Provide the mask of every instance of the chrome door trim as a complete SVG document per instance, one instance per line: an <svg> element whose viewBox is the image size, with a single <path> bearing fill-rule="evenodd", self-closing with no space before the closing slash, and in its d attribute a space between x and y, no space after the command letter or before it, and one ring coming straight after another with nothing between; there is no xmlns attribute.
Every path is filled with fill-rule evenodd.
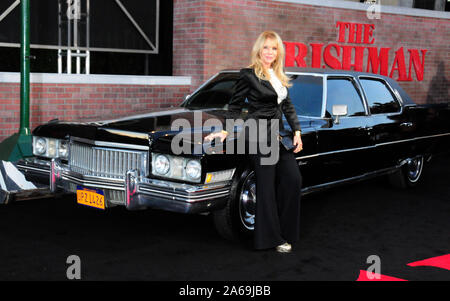
<svg viewBox="0 0 450 301"><path fill-rule="evenodd" d="M309 155L298 157L295 159L298 160L325 155L327 155L337 153L367 149L374 148L381 146L405 142L423 139L437 137L450 135L450 133L442 133L444 134L439 134L412 138L394 141L379 143L374 145L362 147L354 148L339 150L320 153Z"/></svg>
<svg viewBox="0 0 450 301"><path fill-rule="evenodd" d="M368 179L372 177L379 176L379 175L391 173L400 168L402 164L401 163L396 166L391 167L374 171L372 172L365 173L361 175L351 177L343 179L330 182L328 182L316 185L303 188L301 190L302 195L305 195L309 193L312 193L319 190L328 188L331 186L335 186L346 183L360 181Z"/></svg>
<svg viewBox="0 0 450 301"><path fill-rule="evenodd" d="M381 146L385 145L398 143L405 142L422 139L429 138L444 136L450 135L450 133L445 133L443 134L439 134L427 136L417 137L406 139L394 141L388 142L379 143L374 146Z"/></svg>

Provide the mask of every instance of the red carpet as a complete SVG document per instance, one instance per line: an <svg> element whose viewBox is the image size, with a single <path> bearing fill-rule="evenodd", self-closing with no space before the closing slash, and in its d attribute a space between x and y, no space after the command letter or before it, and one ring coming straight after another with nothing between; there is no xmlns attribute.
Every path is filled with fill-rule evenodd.
<svg viewBox="0 0 450 301"><path fill-rule="evenodd" d="M425 266L430 266L450 270L450 254L446 254L448 255L444 255L423 260L414 262L407 264L407 265L412 267ZM360 270L359 278L355 281L407 281L407 280L379 274L365 271L366 270Z"/></svg>
<svg viewBox="0 0 450 301"><path fill-rule="evenodd" d="M358 279L355 281L408 281L403 279L402 279L384 275L370 272L368 272L364 270L360 270L360 273Z"/></svg>
<svg viewBox="0 0 450 301"><path fill-rule="evenodd" d="M446 255L440 256L418 261L407 264L409 266L415 267L420 266L431 266L440 268L448 270L450 270L450 253Z"/></svg>

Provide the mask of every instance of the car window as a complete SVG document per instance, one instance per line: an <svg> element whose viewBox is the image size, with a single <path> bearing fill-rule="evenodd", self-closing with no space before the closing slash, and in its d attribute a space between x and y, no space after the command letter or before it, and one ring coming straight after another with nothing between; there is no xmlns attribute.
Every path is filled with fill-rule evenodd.
<svg viewBox="0 0 450 301"><path fill-rule="evenodd" d="M321 117L322 108L323 90L323 76L299 75L291 76L292 80L291 82L293 85L289 89L289 95L293 104L298 115L318 117Z"/></svg>
<svg viewBox="0 0 450 301"><path fill-rule="evenodd" d="M399 112L401 108L400 105L384 82L380 80L372 79L360 79L360 81L366 96L371 114L390 113Z"/></svg>
<svg viewBox="0 0 450 301"><path fill-rule="evenodd" d="M327 78L327 96L326 113L327 117L331 117L333 105L347 105L347 116L361 116L365 115L365 111L362 99L353 82L350 78Z"/></svg>
<svg viewBox="0 0 450 301"><path fill-rule="evenodd" d="M234 90L234 85L238 78L239 74L235 73L221 73L200 89L194 94L190 96L184 106L192 109L197 108L223 108L230 100Z"/></svg>
<svg viewBox="0 0 450 301"><path fill-rule="evenodd" d="M322 107L323 79L321 77L306 75L295 75L291 76L293 85L289 89L289 94L298 115L321 117ZM219 74L195 93L189 97L183 106L191 109L204 108L224 108L230 101L234 91L234 85L238 79L239 73L224 73ZM243 109L249 109L247 106Z"/></svg>

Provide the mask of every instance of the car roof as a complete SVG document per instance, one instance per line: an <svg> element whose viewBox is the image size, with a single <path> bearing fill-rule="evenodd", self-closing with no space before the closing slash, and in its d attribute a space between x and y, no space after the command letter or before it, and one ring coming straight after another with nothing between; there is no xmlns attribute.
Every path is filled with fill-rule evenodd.
<svg viewBox="0 0 450 301"><path fill-rule="evenodd" d="M336 74L336 75L340 74L344 74L356 77L361 76L368 76L381 78L388 82L392 87L398 91L402 99L405 104L416 104L411 98L402 88L398 83L398 82L391 78L387 76L382 75L373 73L357 71L349 70L342 70L327 68L322 68L300 67L286 67L285 70L286 73L310 73L331 75ZM239 69L224 69L226 70L221 70L221 72L239 72Z"/></svg>
<svg viewBox="0 0 450 301"><path fill-rule="evenodd" d="M345 70L326 68L322 68L300 67L286 67L285 70L286 73L305 73L328 74L346 74L354 76L359 76L363 75L379 77L381 78L388 79L389 77L378 74L371 73L367 72L356 71L350 70ZM221 70L221 72L238 72L241 70L237 69L223 69L225 70Z"/></svg>

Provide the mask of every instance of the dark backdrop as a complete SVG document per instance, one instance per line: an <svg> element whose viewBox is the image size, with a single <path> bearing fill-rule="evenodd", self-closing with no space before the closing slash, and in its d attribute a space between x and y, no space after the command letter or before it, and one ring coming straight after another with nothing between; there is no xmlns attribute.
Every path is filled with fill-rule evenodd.
<svg viewBox="0 0 450 301"><path fill-rule="evenodd" d="M173 1L161 0L160 5L159 40L159 54L123 53L108 51L91 51L91 73L104 74L168 75L172 75L172 40L173 18ZM114 1L106 0L90 0L90 47L149 50L151 49L147 43ZM49 45L58 46L58 0L40 0L38 1L30 1L30 36L31 44ZM123 4L139 25L153 44L156 44L156 15L155 6L156 0L145 1L133 0L121 0ZM0 42L7 43L20 43L20 6L17 6L0 24ZM31 72L57 72L57 50L31 48L31 54L37 58L31 61ZM18 47L0 47L0 71L20 72L20 51ZM0 14L11 5L14 1L0 1ZM66 24L63 24L63 45L67 45ZM80 46L85 46L84 30L80 30ZM65 14L67 7L65 2L62 10ZM82 12L86 11L82 0Z"/></svg>

